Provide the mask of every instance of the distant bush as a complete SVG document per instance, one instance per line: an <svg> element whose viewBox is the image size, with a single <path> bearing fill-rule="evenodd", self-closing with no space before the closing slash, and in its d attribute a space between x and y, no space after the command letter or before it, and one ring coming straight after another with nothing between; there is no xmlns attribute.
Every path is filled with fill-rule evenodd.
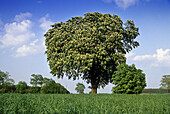
<svg viewBox="0 0 170 114"><path fill-rule="evenodd" d="M21 94L26 93L26 91L28 87L26 82L22 81L20 81L16 86L16 92L19 93L23 93Z"/></svg>
<svg viewBox="0 0 170 114"><path fill-rule="evenodd" d="M69 94L70 92L64 88L61 84L57 83L53 80L51 80L48 84L44 85L41 89L41 93L54 93L65 94Z"/></svg>
<svg viewBox="0 0 170 114"><path fill-rule="evenodd" d="M15 85L12 85L12 86L0 86L0 91L2 93L2 91L3 91L3 93L14 93L16 91L16 88ZM2 88L3 90L1 90ZM4 91L5 90L5 91Z"/></svg>
<svg viewBox="0 0 170 114"><path fill-rule="evenodd" d="M170 89L144 89L142 93L170 93Z"/></svg>
<svg viewBox="0 0 170 114"><path fill-rule="evenodd" d="M7 93L7 89L3 88L1 88L0 91L0 93Z"/></svg>
<svg viewBox="0 0 170 114"><path fill-rule="evenodd" d="M29 87L29 89L28 93L40 93L41 87Z"/></svg>

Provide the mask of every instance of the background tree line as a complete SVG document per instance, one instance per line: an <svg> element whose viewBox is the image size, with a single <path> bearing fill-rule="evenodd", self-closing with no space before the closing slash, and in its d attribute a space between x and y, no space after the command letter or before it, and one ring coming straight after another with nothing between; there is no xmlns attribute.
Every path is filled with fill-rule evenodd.
<svg viewBox="0 0 170 114"><path fill-rule="evenodd" d="M11 93L9 92L16 93L23 93L21 94L26 93L52 93L65 94L69 94L70 92L59 83L57 83L52 79L50 79L45 77L45 79L42 75L38 74L33 74L31 75L30 84L33 86L28 86L26 82L24 81L19 81L17 85L14 85L15 81L14 80L10 78L10 76L8 72L4 72L0 71L0 93Z"/></svg>
<svg viewBox="0 0 170 114"><path fill-rule="evenodd" d="M26 82L22 81L18 82L18 84L16 85L14 85L15 81L11 78L8 72L4 72L0 71L0 93L11 93L9 92L16 93L53 93L66 94L70 93L69 91L60 84L55 82L53 79L51 79L44 77L43 79L43 76L38 74L33 74L31 75L30 84L33 86L28 86ZM161 82L161 87L156 89L144 89L142 93L170 93L170 75L163 75L163 76L160 82ZM135 69L134 66L134 65L127 67L129 66L125 65L124 65L120 66L119 65L119 70L122 70L120 75L118 72L114 72L116 73L114 79L115 77L118 81L119 79L119 78L126 76L123 79L127 80L125 81L132 79L127 75L122 75L125 74L130 70L129 68L131 67ZM116 86L112 88L112 92L114 93L118 93L115 90L121 91L125 93L131 93L126 87L122 86L122 88L116 89L118 86ZM77 83L76 86L75 90L79 93L84 93L85 86L81 83ZM131 87L132 88L138 89L137 86L132 86L136 84L129 84ZM134 79L133 82L133 83L137 82L138 78L135 78L131 75ZM120 85L125 82L121 80L120 82L119 80L119 85ZM123 67L127 66L126 67L126 69L124 68L124 69L120 68L123 66ZM141 71L136 69L135 73L136 71L141 72ZM133 74L132 70L131 73ZM127 81L130 82L132 81ZM118 82L113 82L116 83Z"/></svg>

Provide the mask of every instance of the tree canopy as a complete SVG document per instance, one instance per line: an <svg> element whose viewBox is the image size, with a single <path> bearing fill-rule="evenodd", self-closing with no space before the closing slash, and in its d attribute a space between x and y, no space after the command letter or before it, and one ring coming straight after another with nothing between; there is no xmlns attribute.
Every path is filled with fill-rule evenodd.
<svg viewBox="0 0 170 114"><path fill-rule="evenodd" d="M160 83L161 87L161 88L166 89L170 89L170 75L163 75L162 79L161 80L161 85Z"/></svg>
<svg viewBox="0 0 170 114"><path fill-rule="evenodd" d="M19 93L23 93L21 94L26 93L26 89L28 88L27 83L23 81L20 81L16 86L16 91Z"/></svg>
<svg viewBox="0 0 170 114"><path fill-rule="evenodd" d="M34 74L30 75L32 76L30 83L31 84L35 87L39 86L38 85L42 86L43 82L43 78L42 75L38 74Z"/></svg>
<svg viewBox="0 0 170 114"><path fill-rule="evenodd" d="M50 79L45 77L44 79L43 77L43 84L46 85L52 82L53 80L54 79Z"/></svg>
<svg viewBox="0 0 170 114"><path fill-rule="evenodd" d="M117 71L114 72L112 80L113 80L113 84L116 86L112 88L112 92L115 93L119 93L134 94L134 93L137 94L142 93L143 90L146 86L145 75L142 70L136 68L134 64L130 66L129 66L126 64L122 64L117 66Z"/></svg>
<svg viewBox="0 0 170 114"><path fill-rule="evenodd" d="M41 93L54 93L65 94L69 94L70 93L65 87L64 89L64 85L63 87L60 83L56 83L55 80L51 79L50 78L46 84L42 86L41 91Z"/></svg>
<svg viewBox="0 0 170 114"><path fill-rule="evenodd" d="M91 83L92 93L97 93L97 88L101 86L103 87L111 81L112 74L116 70L116 66L126 61L125 54L130 51L136 47L140 45L135 39L139 34L138 29L135 25L133 21L129 20L124 24L119 16L115 15L107 14L103 14L96 12L92 13L84 13L84 17L76 16L78 17L73 17L65 22L55 23L52 28L47 31L45 35L45 41L47 58L51 71L51 73L61 79L65 74L69 79L72 78L74 80L80 77L88 83Z"/></svg>
<svg viewBox="0 0 170 114"><path fill-rule="evenodd" d="M5 72L0 71L0 85L5 86L10 86L14 85L15 81L14 80L10 78L10 76L8 72L5 73Z"/></svg>
<svg viewBox="0 0 170 114"><path fill-rule="evenodd" d="M77 87L75 89L78 93L83 94L84 92L85 87L83 83L77 83L76 85Z"/></svg>

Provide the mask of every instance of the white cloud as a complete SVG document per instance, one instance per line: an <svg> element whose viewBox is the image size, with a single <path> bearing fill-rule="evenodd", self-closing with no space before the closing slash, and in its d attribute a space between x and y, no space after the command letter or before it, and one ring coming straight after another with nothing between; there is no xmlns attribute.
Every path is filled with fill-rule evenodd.
<svg viewBox="0 0 170 114"><path fill-rule="evenodd" d="M32 30L33 25L31 21L26 18L33 16L32 15L31 13L20 13L20 15L16 15L14 19L15 21L11 23L8 23L4 25L2 34L0 36L0 48L9 48L11 52L12 50L13 52L12 56L15 57L22 57L35 54L44 53L45 49L45 45L44 38L40 38L35 40L36 37L37 39L37 34L33 33ZM44 30L50 29L49 28L52 23L48 18L48 15L47 15L39 20L40 24L40 27Z"/></svg>
<svg viewBox="0 0 170 114"><path fill-rule="evenodd" d="M48 15L49 14L45 15L45 17L43 17L38 21L41 23L40 26L45 32L51 27L49 26L53 24L53 22L48 19L46 19L50 16Z"/></svg>
<svg viewBox="0 0 170 114"><path fill-rule="evenodd" d="M157 54L155 54L152 56L158 60L158 62L163 63L164 62L165 64L165 62L169 63L170 66L170 49L166 49L165 51L162 49L158 49L157 52Z"/></svg>
<svg viewBox="0 0 170 114"><path fill-rule="evenodd" d="M118 7L125 9L133 5L137 4L140 0L101 0L106 3L110 3L115 2ZM148 2L151 0L142 0L142 3L144 1Z"/></svg>
<svg viewBox="0 0 170 114"><path fill-rule="evenodd" d="M20 22L21 21L25 20L30 17L32 17L32 14L28 12L24 13L20 13L20 14L15 16L14 21Z"/></svg>
<svg viewBox="0 0 170 114"><path fill-rule="evenodd" d="M43 53L44 53L45 48L44 43L45 42L40 41L37 39L35 40L28 45L24 45L16 50L16 54L12 56L17 57L22 57L34 54Z"/></svg>
<svg viewBox="0 0 170 114"><path fill-rule="evenodd" d="M170 49L164 49L166 50L161 49L157 49L156 52L156 54L150 55L135 56L133 59L134 61L138 61L151 60L153 61L152 66L170 66Z"/></svg>
<svg viewBox="0 0 170 114"><path fill-rule="evenodd" d="M131 52L127 53L125 56L128 58L133 56L135 54Z"/></svg>
<svg viewBox="0 0 170 114"><path fill-rule="evenodd" d="M136 61L149 60L154 58L153 55L145 55L141 56L136 56L132 59L135 61Z"/></svg>
<svg viewBox="0 0 170 114"><path fill-rule="evenodd" d="M118 7L126 9L128 7L134 5L139 1L137 0L114 0L114 1Z"/></svg>
<svg viewBox="0 0 170 114"><path fill-rule="evenodd" d="M30 31L31 25L32 24L30 20L24 20L20 22L15 22L7 24L5 24L4 31L4 35L0 37L0 43L1 41L2 45L0 45L1 48L11 46L17 46L27 42L29 39L35 37L35 34Z"/></svg>

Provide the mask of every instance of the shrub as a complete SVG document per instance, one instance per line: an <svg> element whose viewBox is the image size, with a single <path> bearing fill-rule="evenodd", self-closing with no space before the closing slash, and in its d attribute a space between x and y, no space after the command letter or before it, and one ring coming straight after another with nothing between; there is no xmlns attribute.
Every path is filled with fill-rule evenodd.
<svg viewBox="0 0 170 114"><path fill-rule="evenodd" d="M30 87L29 89L29 93L40 93L41 87Z"/></svg>
<svg viewBox="0 0 170 114"><path fill-rule="evenodd" d="M7 91L7 89L3 88L1 88L0 91L0 93L6 93Z"/></svg>
<svg viewBox="0 0 170 114"><path fill-rule="evenodd" d="M12 93L16 91L15 85L11 85L11 86L0 86L0 90L3 89L2 91L4 91L3 93L9 93L12 92ZM5 90L5 91L4 90Z"/></svg>
<svg viewBox="0 0 170 114"><path fill-rule="evenodd" d="M26 93L26 89L28 88L27 83L23 81L20 81L16 86L16 92L19 93L23 93L21 94Z"/></svg>
<svg viewBox="0 0 170 114"><path fill-rule="evenodd" d="M126 65L128 64L122 64L118 66L117 67L117 71L115 71L112 77L113 82L114 86L115 84L116 86L112 88L112 92L115 93L121 93L132 94L136 94L141 93L146 85L145 79L145 75L142 70L138 69L137 70L134 64L131 66Z"/></svg>
<svg viewBox="0 0 170 114"><path fill-rule="evenodd" d="M57 83L53 80L51 80L50 83L49 83L45 85L41 88L41 93L58 93L67 94L70 92L66 90L61 84Z"/></svg>

